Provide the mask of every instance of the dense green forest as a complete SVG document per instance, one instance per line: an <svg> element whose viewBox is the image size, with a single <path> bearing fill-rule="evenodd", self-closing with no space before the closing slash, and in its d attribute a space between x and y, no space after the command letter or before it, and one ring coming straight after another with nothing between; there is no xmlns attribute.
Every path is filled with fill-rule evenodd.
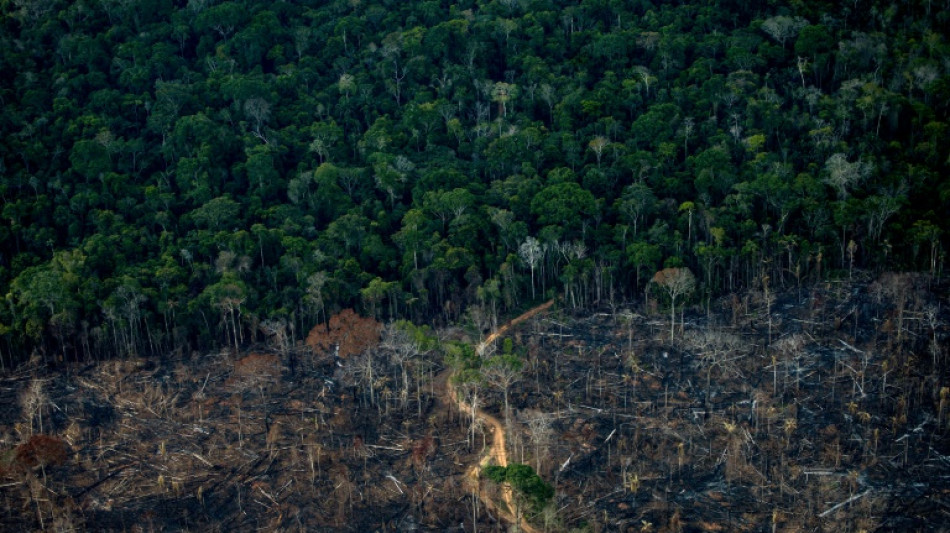
<svg viewBox="0 0 950 533"><path fill-rule="evenodd" d="M0 200L0 359L5 367L34 355L50 361L168 353L246 345L275 335L297 340L341 308L355 308L370 316L442 323L464 318L486 328L523 300L560 296L568 307L639 298L658 268L686 265L700 281L694 302L749 287L792 286L861 269L941 272L948 241L950 69L950 1L705 1L697 2L514 0L415 1L0 0Z"/></svg>

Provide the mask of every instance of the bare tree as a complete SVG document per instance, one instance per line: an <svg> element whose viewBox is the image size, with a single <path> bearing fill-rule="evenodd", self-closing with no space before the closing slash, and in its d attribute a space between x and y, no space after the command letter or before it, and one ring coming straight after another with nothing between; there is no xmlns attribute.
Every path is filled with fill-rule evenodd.
<svg viewBox="0 0 950 533"><path fill-rule="evenodd" d="M480 376L467 376L467 379L460 380L456 385L457 395L459 401L466 407L470 414L469 437L469 445L474 447L475 431L479 422L478 413L481 403L481 389Z"/></svg>
<svg viewBox="0 0 950 533"><path fill-rule="evenodd" d="M33 379L28 387L20 396L20 403L24 417L27 421L29 436L33 435L35 429L38 429L39 433L43 433L43 414L49 399L44 389L43 382L38 379ZM38 427L34 428L34 420L38 421Z"/></svg>
<svg viewBox="0 0 950 533"><path fill-rule="evenodd" d="M351 371L358 382L364 386L370 405L377 405L376 390L379 378L379 364L371 351L366 351L362 355L348 359L346 364L351 367Z"/></svg>
<svg viewBox="0 0 950 533"><path fill-rule="evenodd" d="M881 234L888 219L889 219L900 210L900 199L906 191L902 191L896 194L889 194L878 196L874 196L868 199L870 210L868 221L868 235L874 242L878 242Z"/></svg>
<svg viewBox="0 0 950 533"><path fill-rule="evenodd" d="M535 454L536 470L539 474L542 473L542 461L547 458L551 438L553 434L552 419L548 414L535 410L527 410L522 413L523 417L526 422L529 429L529 439L535 447Z"/></svg>
<svg viewBox="0 0 950 533"><path fill-rule="evenodd" d="M252 133L266 144L269 144L262 131L264 124L269 120L271 113L271 104L262 98L255 97L247 100L244 104L244 111L253 122Z"/></svg>
<svg viewBox="0 0 950 533"><path fill-rule="evenodd" d="M486 381L502 391L504 400L504 418L507 426L509 422L509 390L512 385L520 380L522 372L522 361L515 356L508 354L492 357L484 367L482 371Z"/></svg>
<svg viewBox="0 0 950 533"><path fill-rule="evenodd" d="M534 273L537 266L543 257L544 249L536 238L528 236L519 248L519 255L523 261L528 264L531 274L532 300L535 296L535 288Z"/></svg>
<svg viewBox="0 0 950 533"><path fill-rule="evenodd" d="M765 20L762 24L762 29L770 36L777 41L784 48L787 41L796 37L802 28L810 24L807 20L801 17L792 17L779 15Z"/></svg>
<svg viewBox="0 0 950 533"><path fill-rule="evenodd" d="M241 307L245 300L243 292L236 286L227 286L228 292L222 295L214 304L221 312L221 318L225 328L225 335L229 340L233 341L233 347L236 354L239 350L239 345L243 340L243 329L238 327L239 318L241 313Z"/></svg>
<svg viewBox="0 0 950 533"><path fill-rule="evenodd" d="M287 328L287 324L285 319L267 319L260 323L259 328L269 340L271 344L279 353L283 355L289 352L291 345L291 341L288 335Z"/></svg>
<svg viewBox="0 0 950 533"><path fill-rule="evenodd" d="M674 267L672 268L666 268L656 273L651 281L655 285L663 290L671 298L671 318L670 341L673 342L675 333L675 307L676 299L681 296L687 296L695 289L696 279L692 272L687 267Z"/></svg>
<svg viewBox="0 0 950 533"><path fill-rule="evenodd" d="M410 334L397 323L390 322L383 328L381 346L389 351L391 358L397 365L400 371L401 381L400 401L404 408L408 402L410 385L408 366L413 357L419 354L420 348L419 343L414 340Z"/></svg>
<svg viewBox="0 0 950 533"><path fill-rule="evenodd" d="M850 188L869 176L872 170L872 164L860 161L852 163L847 161L847 157L842 153L835 153L826 160L825 167L827 171L825 182L833 187L837 190L839 199L845 199L848 197Z"/></svg>
<svg viewBox="0 0 950 533"><path fill-rule="evenodd" d="M655 82L657 79L646 66L633 66L633 71L640 80L639 86L644 93L649 97L651 83Z"/></svg>
<svg viewBox="0 0 950 533"><path fill-rule="evenodd" d="M696 351L702 366L706 371L706 394L708 399L711 392L711 372L717 367L721 372L739 375L739 367L734 363L743 357L747 352L746 344L737 336L727 332L719 331L704 330L688 336L687 342L691 349Z"/></svg>

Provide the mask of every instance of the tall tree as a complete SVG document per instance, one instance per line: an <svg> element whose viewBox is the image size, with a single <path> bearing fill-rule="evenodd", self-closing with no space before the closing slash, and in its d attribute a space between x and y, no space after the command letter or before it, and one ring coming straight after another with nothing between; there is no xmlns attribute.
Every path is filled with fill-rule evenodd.
<svg viewBox="0 0 950 533"><path fill-rule="evenodd" d="M671 344L675 338L675 307L677 298L687 296L692 293L696 285L696 279L692 272L686 267L671 267L658 271L650 282L663 291L670 298L671 316L670 340Z"/></svg>

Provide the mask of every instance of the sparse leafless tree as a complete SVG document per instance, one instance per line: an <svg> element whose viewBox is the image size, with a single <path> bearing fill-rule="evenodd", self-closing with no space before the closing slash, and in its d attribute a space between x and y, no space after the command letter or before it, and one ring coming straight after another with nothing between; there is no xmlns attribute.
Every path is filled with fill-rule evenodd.
<svg viewBox="0 0 950 533"><path fill-rule="evenodd" d="M522 417L525 421L529 430L529 439L535 448L536 471L540 474L543 470L544 462L547 458L551 438L553 435L552 418L547 414L537 410L532 409L522 412Z"/></svg>
<svg viewBox="0 0 950 533"><path fill-rule="evenodd" d="M43 414L49 402L49 399L45 391L43 381L38 379L33 379L26 390L21 393L20 400L23 416L27 423L28 432L27 437L32 436L37 429L39 433L43 433ZM34 420L37 420L37 426L34 426Z"/></svg>
<svg viewBox="0 0 950 533"><path fill-rule="evenodd" d="M720 372L733 374L737 377L741 376L740 366L736 363L745 356L748 350L747 345L737 336L728 332L708 329L691 333L685 339L688 347L696 352L700 358L701 366L705 369L706 377L706 390L708 398L711 392L711 376L713 369L719 368Z"/></svg>
<svg viewBox="0 0 950 533"><path fill-rule="evenodd" d="M271 112L271 104L262 98L257 97L246 100L243 107L245 113L252 122L252 133L266 144L269 143L263 132L263 127L270 118Z"/></svg>
<svg viewBox="0 0 950 533"><path fill-rule="evenodd" d="M662 290L670 297L671 303L671 312L670 341L673 342L675 334L675 306L677 298L688 295L695 289L696 281L695 277L689 269L684 267L665 268L656 273L651 282Z"/></svg>
<svg viewBox="0 0 950 533"><path fill-rule="evenodd" d="M273 348L283 355L289 352L291 344L288 334L286 321L279 319L268 319L260 322L259 329L268 339Z"/></svg>
<svg viewBox="0 0 950 533"><path fill-rule="evenodd" d="M846 155L842 153L835 153L826 160L825 167L827 174L824 181L837 190L839 199L847 199L851 188L859 183L869 176L873 168L870 163L859 161L853 163L848 161Z"/></svg>
<svg viewBox="0 0 950 533"><path fill-rule="evenodd" d="M459 400L467 407L470 414L469 439L469 445L474 447L475 437L475 432L480 420L477 413L481 405L481 386L476 380L468 380L457 385L456 388Z"/></svg>
<svg viewBox="0 0 950 533"><path fill-rule="evenodd" d="M802 29L810 23L802 17L792 17L780 15L766 19L762 24L762 29L783 47L785 47L786 42L795 38Z"/></svg>
<svg viewBox="0 0 950 533"><path fill-rule="evenodd" d="M544 254L544 250L539 241L533 237L528 236L518 249L520 258L529 266L531 273L532 299L535 297L535 284L534 277L535 269L543 258Z"/></svg>
<svg viewBox="0 0 950 533"><path fill-rule="evenodd" d="M381 346L388 350L392 361L398 366L400 373L401 388L399 396L403 407L407 406L410 390L409 365L412 359L420 353L419 343L414 340L410 334L397 323L390 322L383 328Z"/></svg>
<svg viewBox="0 0 950 533"><path fill-rule="evenodd" d="M511 386L521 379L522 371L522 361L516 357L511 355L500 355L490 359L488 363L483 368L483 375L488 382L502 391L504 402L504 416L506 427L509 423L509 391Z"/></svg>

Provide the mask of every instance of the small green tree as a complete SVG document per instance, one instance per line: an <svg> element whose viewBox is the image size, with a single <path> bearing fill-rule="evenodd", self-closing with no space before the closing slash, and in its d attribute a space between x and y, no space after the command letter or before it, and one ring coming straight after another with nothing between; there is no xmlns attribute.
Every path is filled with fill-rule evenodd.
<svg viewBox="0 0 950 533"><path fill-rule="evenodd" d="M494 465L486 466L482 472L485 477L499 484L507 483L514 489L519 503L523 501L528 504L532 512L539 513L554 496L554 488L540 477L530 465L518 463L513 463L505 467Z"/></svg>

